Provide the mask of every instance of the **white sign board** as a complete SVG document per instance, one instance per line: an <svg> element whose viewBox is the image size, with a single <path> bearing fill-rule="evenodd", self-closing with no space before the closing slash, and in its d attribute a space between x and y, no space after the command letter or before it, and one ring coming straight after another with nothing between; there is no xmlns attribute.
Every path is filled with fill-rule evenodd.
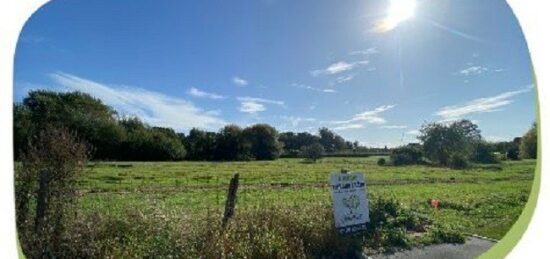
<svg viewBox="0 0 550 259"><path fill-rule="evenodd" d="M369 213L367 196L366 191L366 186L363 173L333 173L331 176L331 181L334 215L336 228L342 233L352 233L364 230L366 230L366 224L369 220Z"/></svg>

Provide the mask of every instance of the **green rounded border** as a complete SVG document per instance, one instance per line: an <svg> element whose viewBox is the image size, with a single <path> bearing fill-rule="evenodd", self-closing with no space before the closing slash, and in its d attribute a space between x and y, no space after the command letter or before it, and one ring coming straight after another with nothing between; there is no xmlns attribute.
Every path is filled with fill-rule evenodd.
<svg viewBox="0 0 550 259"><path fill-rule="evenodd" d="M533 71L535 98L537 117L537 159L535 173L529 198L520 216L504 237L485 253L477 258L483 259L504 258L517 244L525 232L533 216L539 194L541 181L541 163L542 153L541 138L540 111L538 86L533 64L531 64ZM16 231L16 240L18 255L19 259L25 259L26 257L23 252L19 242L19 238ZM45 5L51 1L49 1L37 9L37 11ZM513 10L509 4L508 7Z"/></svg>
<svg viewBox="0 0 550 259"><path fill-rule="evenodd" d="M533 72L535 95L535 99L537 115L537 159L534 177L529 198L520 216L504 237L499 241L490 249L479 257L481 259L504 258L517 244L525 232L533 216L539 194L541 181L541 162L542 154L541 137L540 114L540 110L538 89L536 76Z"/></svg>

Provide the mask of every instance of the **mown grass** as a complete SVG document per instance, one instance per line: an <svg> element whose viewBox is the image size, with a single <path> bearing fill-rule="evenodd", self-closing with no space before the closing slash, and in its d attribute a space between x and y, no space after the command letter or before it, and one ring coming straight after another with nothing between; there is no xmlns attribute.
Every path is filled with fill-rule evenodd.
<svg viewBox="0 0 550 259"><path fill-rule="evenodd" d="M394 198L407 208L430 216L436 225L447 226L465 233L475 234L501 239L520 214L528 197L533 180L535 160L507 161L498 165L478 166L465 170L456 170L426 166L379 166L375 163L379 157L362 158L326 158L316 163L305 163L298 159L280 159L276 161L236 162L109 162L91 163L79 183L80 188L79 209L84 215L100 212L114 217L124 215L128 209L138 209L144 214L161 212L183 218L201 218L207 211L223 209L228 182L235 172L240 174L240 185L238 195L237 212L271 206L299 211L317 206L328 207L332 204L328 182L330 173L343 169L364 172L367 182L369 198ZM441 199L441 209L435 209L428 206L427 199Z"/></svg>

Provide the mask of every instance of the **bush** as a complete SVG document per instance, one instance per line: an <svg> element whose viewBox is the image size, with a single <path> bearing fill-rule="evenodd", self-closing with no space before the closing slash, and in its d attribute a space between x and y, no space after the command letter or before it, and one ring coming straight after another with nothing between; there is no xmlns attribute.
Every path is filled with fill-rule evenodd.
<svg viewBox="0 0 550 259"><path fill-rule="evenodd" d="M379 158L377 162L377 165L382 166L386 164L386 162L385 158Z"/></svg>
<svg viewBox="0 0 550 259"><path fill-rule="evenodd" d="M460 244L465 242L465 235L458 231L456 226L439 225L439 226L434 227L433 231L431 232L431 236L433 240L434 243L460 243Z"/></svg>
<svg viewBox="0 0 550 259"><path fill-rule="evenodd" d="M119 153L118 147L125 138L125 132L117 120L118 116L115 110L111 107L107 106L97 99L87 94L79 92L55 92L47 90L30 91L21 104L16 104L14 108L14 117L16 152L24 152L27 147L27 141L36 136L43 130L50 126L58 128L66 128L71 131L76 132L78 136L94 147L95 151L93 155L93 159L111 159L116 158ZM64 77L67 75L60 75Z"/></svg>
<svg viewBox="0 0 550 259"><path fill-rule="evenodd" d="M425 156L432 162L445 166L449 166L452 159L452 154L461 154L465 157L470 157L473 152L473 145L481 140L481 135L477 125L468 120L460 120L450 123L431 123L423 125L420 130L421 134L418 138L421 142Z"/></svg>
<svg viewBox="0 0 550 259"><path fill-rule="evenodd" d="M398 166L401 165L420 164L422 161L422 152L420 146L414 145L409 145L401 147L400 147L393 150L391 156L390 154L390 158L393 164Z"/></svg>
<svg viewBox="0 0 550 259"><path fill-rule="evenodd" d="M506 158L510 160L518 160L520 159L519 154L519 148L517 147L513 147L509 149L508 150L506 153Z"/></svg>
<svg viewBox="0 0 550 259"><path fill-rule="evenodd" d="M29 258L51 258L63 250L61 236L66 230L67 222L71 221L71 214L67 213L76 200L77 194L76 188L77 184L77 177L84 169L88 154L88 150L85 144L81 142L65 128L54 128L49 126L39 133L38 137L26 150L22 155L22 165L15 175L17 223L18 232L21 239L21 245Z"/></svg>
<svg viewBox="0 0 550 259"><path fill-rule="evenodd" d="M537 133L537 129L536 124L533 124L533 125L529 131L522 137L520 147L520 157L526 159L536 159L537 157L537 140L538 142Z"/></svg>
<svg viewBox="0 0 550 259"><path fill-rule="evenodd" d="M485 164L492 164L500 162L493 152L490 145L488 143L484 142L480 142L476 144L475 143L474 151L472 155L472 161L475 162Z"/></svg>
<svg viewBox="0 0 550 259"><path fill-rule="evenodd" d="M271 126L267 124L256 124L245 128L242 132L244 141L248 151L248 146L252 156L257 160L273 160L278 159L282 152L282 144L278 140L279 135L276 129Z"/></svg>
<svg viewBox="0 0 550 259"><path fill-rule="evenodd" d="M396 154L391 156L391 160L393 165L397 166L415 164L411 161L413 161L409 155L405 154Z"/></svg>
<svg viewBox="0 0 550 259"><path fill-rule="evenodd" d="M303 157L307 160L312 161L314 162L322 157L325 151L323 146L322 145L318 143L314 143L314 144L309 145L301 148L301 153Z"/></svg>
<svg viewBox="0 0 550 259"><path fill-rule="evenodd" d="M367 231L350 235L341 235L334 226L333 210L330 206L316 205L303 208L289 207L267 207L239 210L224 229L221 222L222 210L209 210L206 214L195 217L183 217L177 212L169 214L156 207L149 214L137 209L130 209L119 214L100 214L96 213L80 214L65 225L68 231L61 232L59 237L61 249L53 251L50 257L61 258L253 258L358 258L364 247L373 252L390 251L396 248L410 248L417 241L409 237L408 231L430 231L431 221L425 216L416 213L402 206L394 199L375 198L370 200L369 208L371 221L367 224ZM457 239L449 227L426 236L432 236L436 242L452 241ZM28 247L23 251L29 255Z"/></svg>
<svg viewBox="0 0 550 259"><path fill-rule="evenodd" d="M464 169L468 167L468 163L467 159L463 156L459 154L454 154L451 156L451 160L449 166L453 169Z"/></svg>
<svg viewBox="0 0 550 259"><path fill-rule="evenodd" d="M127 138L121 146L119 154L122 160L158 161L177 160L182 160L186 154L186 151L184 146L177 135L173 130L168 128L150 127L136 118L125 120L122 123L127 131Z"/></svg>

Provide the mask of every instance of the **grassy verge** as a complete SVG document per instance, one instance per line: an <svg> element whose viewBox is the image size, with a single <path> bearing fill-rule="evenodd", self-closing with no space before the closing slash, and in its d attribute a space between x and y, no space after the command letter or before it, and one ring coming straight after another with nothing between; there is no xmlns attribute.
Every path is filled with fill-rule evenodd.
<svg viewBox="0 0 550 259"><path fill-rule="evenodd" d="M364 158L327 158L317 163L303 163L298 159L282 159L275 161L237 162L184 162L162 163L132 162L92 163L79 182L80 195L76 210L70 212L76 216L69 226L65 239L64 257L84 257L145 258L149 257L180 258L254 258L277 257L306 258L327 256L340 257L351 257L364 248L368 253L442 242L462 242L465 232L500 239L508 230L520 214L529 195L535 166L535 160L505 162L496 166L479 166L466 170L460 170L423 166L376 166L377 157ZM371 221L368 232L352 238L339 235L333 227L330 190L328 186L329 173L343 169L365 172L371 206ZM240 174L241 184L239 188L236 214L225 231L221 229L220 222L229 180L236 171ZM431 208L428 203L429 198L441 200L439 209Z"/></svg>

